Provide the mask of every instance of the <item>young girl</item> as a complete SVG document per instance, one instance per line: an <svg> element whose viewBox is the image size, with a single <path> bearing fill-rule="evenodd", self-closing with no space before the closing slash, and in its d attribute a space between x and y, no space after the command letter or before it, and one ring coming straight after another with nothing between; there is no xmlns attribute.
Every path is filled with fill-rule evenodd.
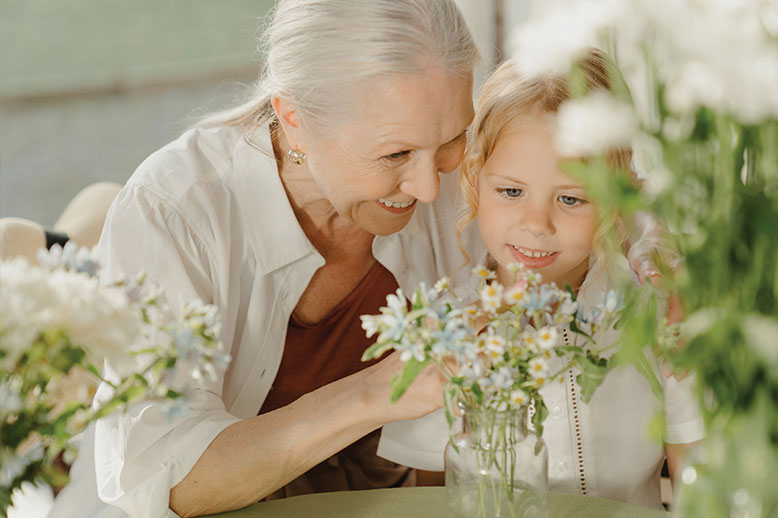
<svg viewBox="0 0 778 518"><path fill-rule="evenodd" d="M605 252L604 239L618 235L615 217L599 222L597 208L588 200L583 184L561 171L561 160L554 146L555 115L561 103L570 98L565 77L547 77L531 80L522 77L512 62L503 64L484 85L472 129L471 142L461 170L461 186L469 208L460 228L476 219L488 254L484 264L494 269L501 284L511 286L513 277L507 266L516 261L542 274L544 281L576 289L580 303L592 308L609 288L618 288L617 277L630 274L625 257ZM660 375L659 365L653 366L665 390L665 401L660 403L643 377L629 364L611 370L589 404L582 403L574 369L565 373L564 382L550 385L541 391L550 414L545 423L544 438L549 448L549 489L629 502L661 509L660 480L662 465L666 455L671 473L675 472L685 447L703 437L702 420L689 392L690 379L680 381ZM441 410L421 419L385 425L377 453L384 458L424 470L443 471L443 451L449 435ZM610 87L604 56L595 50L580 64L589 90ZM649 424L662 404L667 427L664 448L649 437ZM614 150L609 157L615 171L629 171L630 150ZM616 332L610 332L603 340L616 340Z"/></svg>

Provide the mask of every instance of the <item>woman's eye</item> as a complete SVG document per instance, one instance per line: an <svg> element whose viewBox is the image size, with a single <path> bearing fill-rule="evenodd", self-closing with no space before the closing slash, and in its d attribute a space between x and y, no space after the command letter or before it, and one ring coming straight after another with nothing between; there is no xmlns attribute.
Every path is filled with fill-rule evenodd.
<svg viewBox="0 0 778 518"><path fill-rule="evenodd" d="M510 198L515 198L519 197L522 193L522 190L518 188L503 188L505 189L501 189L502 193L506 196Z"/></svg>
<svg viewBox="0 0 778 518"><path fill-rule="evenodd" d="M574 206L585 203L583 202L585 201L578 198L571 196L563 195L559 197L559 199L564 205L572 207L573 206Z"/></svg>
<svg viewBox="0 0 778 518"><path fill-rule="evenodd" d="M385 156L384 158L391 160L399 160L407 156L410 152L410 150L403 150L405 151L396 152Z"/></svg>

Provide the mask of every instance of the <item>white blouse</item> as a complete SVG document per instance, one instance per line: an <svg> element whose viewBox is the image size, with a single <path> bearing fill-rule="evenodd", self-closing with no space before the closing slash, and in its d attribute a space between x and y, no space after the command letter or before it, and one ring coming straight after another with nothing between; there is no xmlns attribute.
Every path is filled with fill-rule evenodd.
<svg viewBox="0 0 778 518"><path fill-rule="evenodd" d="M72 480L55 501L51 517L91 516L96 518L133 516L157 518L177 516L169 508L169 490L184 478L213 439L230 424L257 415L274 379L281 360L289 316L314 273L324 262L298 224L279 177L267 129L259 129L246 139L239 128L192 129L143 161L112 204L99 245L106 265L105 277L132 276L142 270L164 287L171 305L197 297L220 308L224 344L233 361L216 382L189 397L189 416L169 420L157 403L135 404L126 414L107 417L85 433L80 454L71 473ZM373 240L373 253L408 294L421 281L431 282L453 271L463 262L456 239L457 173L441 176L440 197L432 204L418 204L410 222L401 232ZM484 250L474 224L463 238L470 257L479 257ZM468 274L462 271L462 283Z"/></svg>
<svg viewBox="0 0 778 518"><path fill-rule="evenodd" d="M649 507L662 508L659 485L665 450L660 441L649 436L650 423L658 413L663 412L666 426L665 442L673 444L691 443L704 436L702 416L690 390L694 382L691 376L679 381L665 378L660 372L658 362L652 353L647 353L653 368L664 389L664 403L655 396L645 378L631 365L619 366L610 371L588 405L580 400L580 389L575 382L578 372L570 368L564 377L564 383L547 385L541 392L549 413L544 425L544 439L548 446L549 460L549 489L623 501ZM444 449L449 437L449 432L443 411L439 410L421 419L391 423L383 427L377 455L399 463L424 470L439 471L444 470ZM613 280L594 263L579 293L579 301L588 307L597 305ZM614 343L619 334L610 331L603 336L601 346ZM617 258L614 268L629 276L625 258Z"/></svg>

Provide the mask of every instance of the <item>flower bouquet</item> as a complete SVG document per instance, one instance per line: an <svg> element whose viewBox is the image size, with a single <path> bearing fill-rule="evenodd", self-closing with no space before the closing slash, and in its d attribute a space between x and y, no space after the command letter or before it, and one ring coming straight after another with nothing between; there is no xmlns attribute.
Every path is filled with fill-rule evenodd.
<svg viewBox="0 0 778 518"><path fill-rule="evenodd" d="M452 434L446 454L446 483L453 512L463 516L544 516L547 512L547 453L542 439L543 423L548 413L540 391L546 385L562 382L562 374L573 366L581 372L577 377L583 399L588 402L609 368L610 356L597 343L598 334L614 325L620 314L620 299L614 291L606 294L603 304L588 313L578 305L573 294L552 284L543 284L540 275L519 265L511 265L517 282L506 288L495 281L493 272L484 268L476 268L473 273L480 279L474 302L467 304L455 297L447 279L442 279L430 290L423 283L416 288L409 307L401 290L388 296L380 315L362 315L362 324L369 338L377 333L377 342L364 353L363 360L381 357L387 350L399 351L405 364L402 372L392 380L392 399L397 400L428 364L437 364L448 381L444 390L445 410ZM457 414L463 414L463 430L457 431Z"/></svg>
<svg viewBox="0 0 778 518"><path fill-rule="evenodd" d="M55 488L64 486L69 480L61 462L71 463L78 450L72 438L93 421L142 398L168 400L166 408L172 413L186 411L181 396L200 379L215 375L215 369L225 367L230 357L221 353L218 316L214 307L197 302L190 303L174 317L158 288L145 281L142 275L132 280L102 286L95 276L100 266L89 251L70 244L39 253L40 266L33 266L23 259L0 263L0 516L6 516L13 492L25 482L45 483ZM97 384L105 381L112 389L107 396L92 404ZM103 360L110 368L102 375Z"/></svg>
<svg viewBox="0 0 778 518"><path fill-rule="evenodd" d="M527 72L567 71L589 45L601 46L614 57L633 94L618 88L595 103L589 98L574 99L560 109L561 144L569 152L598 152L617 141L634 140L637 168L646 175L643 189L639 191L598 172L596 161L577 167L597 205L613 206L628 214L640 211L654 214L667 225L683 261L663 270L664 284L679 296L687 316L680 329L683 345L666 345L664 352L677 369L689 369L696 377L707 433L691 465L684 469L676 512L685 517L778 517L778 494L775 481L778 463L778 231L778 3L773 0L704 1L675 0L579 1L558 0L546 3L526 25L517 29L519 62L529 67ZM625 349L635 351L647 343L662 343L653 334L647 307L636 304L623 330Z"/></svg>

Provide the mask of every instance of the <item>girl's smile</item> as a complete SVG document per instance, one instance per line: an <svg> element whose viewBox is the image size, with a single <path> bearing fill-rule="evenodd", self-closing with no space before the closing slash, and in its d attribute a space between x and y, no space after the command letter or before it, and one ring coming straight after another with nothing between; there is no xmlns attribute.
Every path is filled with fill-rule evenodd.
<svg viewBox="0 0 778 518"><path fill-rule="evenodd" d="M525 248L514 245L508 245L509 250L517 262L521 263L530 268L536 269L546 267L552 264L559 256L558 252Z"/></svg>

